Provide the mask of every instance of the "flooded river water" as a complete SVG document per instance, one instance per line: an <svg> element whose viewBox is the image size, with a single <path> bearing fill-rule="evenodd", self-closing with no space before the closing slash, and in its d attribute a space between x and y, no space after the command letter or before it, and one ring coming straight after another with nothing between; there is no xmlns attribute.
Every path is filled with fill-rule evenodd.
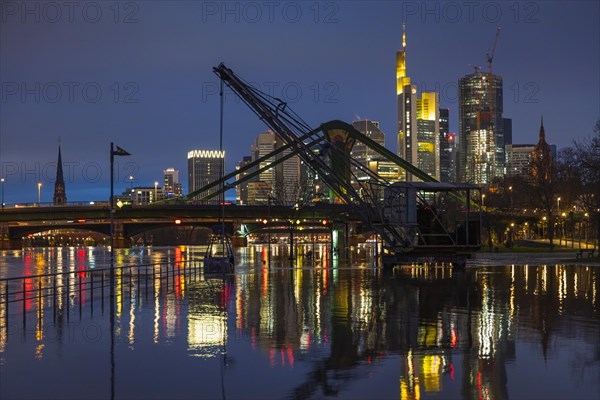
<svg viewBox="0 0 600 400"><path fill-rule="evenodd" d="M0 280L0 398L232 398L385 398L486 399L531 398L598 399L600 394L600 266L508 263L498 260L470 264L461 272L448 267L403 266L387 271L357 257L349 264L328 258L327 250L290 264L285 257L268 259L262 246L238 249L235 275L206 277L201 271L203 248L183 247L122 249L115 254L116 265L132 266L117 270L112 304L105 268L110 267L110 254L103 248L49 248L1 252L0 257L0 279L29 275L51 274L35 278Z"/></svg>

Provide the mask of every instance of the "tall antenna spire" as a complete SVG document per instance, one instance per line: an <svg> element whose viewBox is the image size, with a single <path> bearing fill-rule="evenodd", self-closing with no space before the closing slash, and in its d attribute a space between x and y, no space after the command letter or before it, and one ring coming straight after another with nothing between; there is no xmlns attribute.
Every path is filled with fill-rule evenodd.
<svg viewBox="0 0 600 400"><path fill-rule="evenodd" d="M402 49L405 50L406 46L406 21L403 21L402 28L403 26L402 43Z"/></svg>

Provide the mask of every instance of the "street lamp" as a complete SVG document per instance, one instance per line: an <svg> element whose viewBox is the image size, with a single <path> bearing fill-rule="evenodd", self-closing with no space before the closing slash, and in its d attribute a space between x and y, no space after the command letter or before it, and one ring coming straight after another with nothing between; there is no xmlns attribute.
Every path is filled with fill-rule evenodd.
<svg viewBox="0 0 600 400"><path fill-rule="evenodd" d="M513 187L511 186L513 185L509 186L510 198L510 212L512 215L513 209L513 197L512 193Z"/></svg>
<svg viewBox="0 0 600 400"><path fill-rule="evenodd" d="M543 219L542 226L542 239L545 239L546 233L546 223L547 217L545 216L543 216L542 221Z"/></svg>
<svg viewBox="0 0 600 400"><path fill-rule="evenodd" d="M153 202L156 202L157 198L157 191L158 181L155 181L154 184L154 198Z"/></svg>
<svg viewBox="0 0 600 400"><path fill-rule="evenodd" d="M41 200L41 190L42 182L38 182L37 184L38 192L38 206L40 206Z"/></svg>
<svg viewBox="0 0 600 400"><path fill-rule="evenodd" d="M482 197L482 209L485 209L485 200L486 194L482 194L481 199Z"/></svg>
<svg viewBox="0 0 600 400"><path fill-rule="evenodd" d="M4 209L4 188L5 178L0 178L1 190L1 208Z"/></svg>
<svg viewBox="0 0 600 400"><path fill-rule="evenodd" d="M272 198L270 194L268 194L268 223L267 227L268 233L268 255L267 253L268 259L268 268L271 268L271 202Z"/></svg>
<svg viewBox="0 0 600 400"><path fill-rule="evenodd" d="M566 214L564 211L561 215L562 219L561 220L561 238L559 242L559 244L561 243L564 238L565 246L567 246L567 239L565 236L565 231L564 226L565 224Z"/></svg>
<svg viewBox="0 0 600 400"><path fill-rule="evenodd" d="M557 200L557 212L560 213L560 203L561 197L558 197Z"/></svg>

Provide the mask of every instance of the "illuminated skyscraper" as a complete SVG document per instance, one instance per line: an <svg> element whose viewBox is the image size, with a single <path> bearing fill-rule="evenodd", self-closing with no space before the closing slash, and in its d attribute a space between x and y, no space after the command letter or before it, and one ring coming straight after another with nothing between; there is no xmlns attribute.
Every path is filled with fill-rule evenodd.
<svg viewBox="0 0 600 400"><path fill-rule="evenodd" d="M179 171L172 168L168 168L163 171L163 188L165 197L177 197L182 196L183 192L182 191L182 187L181 183L179 183L178 179Z"/></svg>
<svg viewBox="0 0 600 400"><path fill-rule="evenodd" d="M261 172L256 178L251 180L243 190L247 190L247 200L248 204L266 204L270 198L278 204L284 204L289 205L298 202L301 196L300 190L301 186L301 165L299 156L293 156L271 168L268 168ZM283 141L270 130L266 132L258 135L251 149L252 161L256 161L284 145ZM291 148L278 154L274 157L260 162L257 168L261 169L269 166L277 159L284 157L290 153Z"/></svg>
<svg viewBox="0 0 600 400"><path fill-rule="evenodd" d="M455 137L455 134L449 132L449 109L443 108L439 108L439 131L440 153L440 182L456 182L456 159L457 149Z"/></svg>
<svg viewBox="0 0 600 400"><path fill-rule="evenodd" d="M246 181L237 185L236 186L236 203L242 205L248 204L248 181ZM236 167L236 170L239 170L249 164L252 160L252 156L244 156L242 160L238 164ZM239 180L245 177L253 171L247 171L237 175L236 180Z"/></svg>
<svg viewBox="0 0 600 400"><path fill-rule="evenodd" d="M273 168L268 168L262 172L256 177L252 179L245 186L247 204L267 204L269 197L273 196L275 172ZM254 143L251 147L251 161L255 161L265 156L275 150L276 142L276 135L269 130L257 136ZM274 159L270 158L260 162L257 166L258 169L266 168L273 163ZM251 173L255 171L247 171ZM240 167L244 165L240 164Z"/></svg>
<svg viewBox="0 0 600 400"><path fill-rule="evenodd" d="M414 165L416 165L417 158L416 121L416 96L417 90L416 85L411 85L406 69L406 35L405 24L403 24L402 50L396 52L396 71L398 131L398 139L397 152L399 156ZM400 180L412 180L411 176L406 174L402 169Z"/></svg>
<svg viewBox="0 0 600 400"><path fill-rule="evenodd" d="M528 180L531 176L530 171L532 156L536 146L532 144L508 144L505 146L506 152L506 175L511 177L516 176L520 176Z"/></svg>
<svg viewBox="0 0 600 400"><path fill-rule="evenodd" d="M398 155L435 178L439 179L440 172L439 157L439 108L438 94L434 92L423 92L421 97L417 99L417 86L410 83L410 79L407 75L406 60L406 36L405 25L403 24L402 50L396 52L396 75L398 118ZM414 178L410 175L405 173L402 169L400 179L410 181Z"/></svg>
<svg viewBox="0 0 600 400"><path fill-rule="evenodd" d="M193 150L188 152L188 186L189 194L219 179L224 172L225 152L218 150ZM221 201L218 195L210 200L205 202L207 204L217 204ZM219 187L214 187L200 195L203 197L208 194L214 193L218 191ZM201 198L196 195L195 199Z"/></svg>
<svg viewBox="0 0 600 400"><path fill-rule="evenodd" d="M354 121L352 124L354 128L382 146L385 146L385 134L379 129L379 122L364 119L366 120ZM356 141L351 151L351 157L368 169L371 161L379 160L383 158L376 152L360 141ZM355 166L352 166L352 171L358 180L363 180L368 178L368 175Z"/></svg>
<svg viewBox="0 0 600 400"><path fill-rule="evenodd" d="M476 72L466 76L459 80L459 171L458 181L480 184L489 184L494 178L503 176L505 164L504 133L505 122L502 116L503 110L503 82L500 76L476 70Z"/></svg>
<svg viewBox="0 0 600 400"><path fill-rule="evenodd" d="M436 179L440 180L440 172L439 131L439 107L438 94L434 92L423 92L421 98L417 98L417 167Z"/></svg>
<svg viewBox="0 0 600 400"><path fill-rule="evenodd" d="M301 188L301 176L300 172L301 164L299 156L293 156L277 165L275 169L275 196L278 200L280 204L293 205L299 202L302 197ZM292 150L288 149L278 154L277 158L280 158L290 154ZM283 142L280 140L276 140L276 148L283 146Z"/></svg>

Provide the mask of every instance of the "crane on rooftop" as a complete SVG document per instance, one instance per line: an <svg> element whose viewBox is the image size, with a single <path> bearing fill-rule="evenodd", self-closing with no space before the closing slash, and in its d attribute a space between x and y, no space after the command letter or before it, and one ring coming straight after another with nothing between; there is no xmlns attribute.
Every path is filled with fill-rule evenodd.
<svg viewBox="0 0 600 400"><path fill-rule="evenodd" d="M497 44L499 37L501 29L499 26L496 31L495 37L492 46L490 50L486 55L486 61L488 65L488 69L490 74L492 73L492 64L496 49Z"/></svg>

